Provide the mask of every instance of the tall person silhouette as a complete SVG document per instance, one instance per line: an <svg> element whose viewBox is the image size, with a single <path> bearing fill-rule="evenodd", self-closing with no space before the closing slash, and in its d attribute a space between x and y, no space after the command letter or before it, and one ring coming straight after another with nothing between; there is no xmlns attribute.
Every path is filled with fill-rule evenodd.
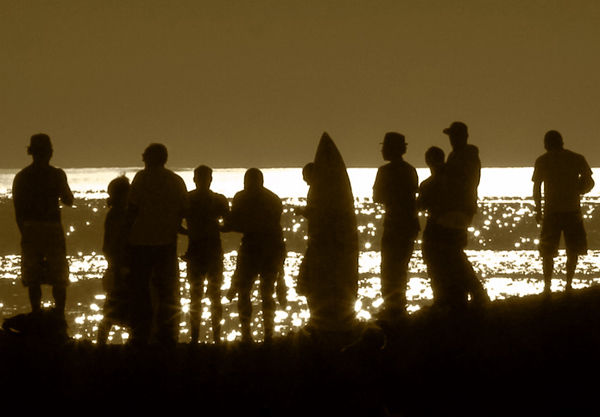
<svg viewBox="0 0 600 417"><path fill-rule="evenodd" d="M178 340L179 316L180 311L179 290L179 269L177 251L177 239L182 221L187 215L189 204L187 190L183 179L165 167L168 157L167 149L163 144L153 143L146 148L142 156L145 167L135 175L131 185L128 206L128 221L130 225L131 269L132 313L131 317L132 329L130 342L135 345L146 345L150 337L154 310L152 304L150 287L151 283L156 287L158 301L156 315L158 330L156 338L159 343L166 345L174 345Z"/></svg>
<svg viewBox="0 0 600 417"><path fill-rule="evenodd" d="M457 299L455 305L461 304L466 307L469 293L473 304L482 305L488 302L489 298L478 276L464 251L468 243L468 229L478 209L478 189L481 173L481 164L478 147L468 143L469 135L467 125L461 122L453 122L450 127L443 130L444 134L448 135L452 150L448 157L444 166L442 180L444 193L443 204L443 212L438 219L440 234L437 239L443 239L448 272L455 282Z"/></svg>
<svg viewBox="0 0 600 417"><path fill-rule="evenodd" d="M383 300L383 319L395 319L402 316L406 313L406 290L408 279L408 266L414 247L414 243L420 228L416 206L416 195L418 187L418 177L415 168L403 159L407 149L407 144L404 135L394 132L387 132L384 138L382 149L382 156L388 163L379 168L373 188L373 201L384 205L385 211L381 244L381 289Z"/></svg>
<svg viewBox="0 0 600 417"><path fill-rule="evenodd" d="M536 209L536 221L542 224L539 247L539 252L543 259L544 293L547 295L551 293L551 282L554 266L554 259L558 254L558 250L561 234L563 234L566 248L567 259L566 266L566 290L570 292L579 256L587 253L587 241L580 204L581 195L591 191L594 185L591 169L583 156L564 148L563 137L557 130L550 130L544 136L544 146L547 152L536 160L533 177L533 193Z"/></svg>
<svg viewBox="0 0 600 417"><path fill-rule="evenodd" d="M271 191L264 187L264 178L262 172L256 168L251 168L246 171L244 178L244 189L236 194L233 199L230 214L226 219L224 231L238 232L243 234L235 275L235 280L232 284L238 292L238 310L240 318L243 342L253 342L251 326L252 309L251 291L256 278L260 277L259 293L261 297L264 328L264 341L269 343L273 339L276 303L274 297L275 285L278 275L281 271L286 255L281 219L283 208L280 198Z"/></svg>
<svg viewBox="0 0 600 417"><path fill-rule="evenodd" d="M12 190L17 224L21 234L21 265L22 283L27 288L32 312L39 312L41 308L42 290L40 285L51 285L55 304L54 311L64 319L67 289L69 282L69 268L66 253L66 246L60 211L60 203L72 207L74 199L63 170L49 164L53 154L53 147L49 136L45 134L36 134L31 137L28 153L32 158L33 162L15 176Z"/></svg>
<svg viewBox="0 0 600 417"><path fill-rule="evenodd" d="M204 280L207 279L207 293L210 299L212 322L213 340L216 344L220 343L221 327L222 316L221 289L223 282L223 253L220 234L220 221L226 218L229 213L229 203L224 195L213 192L210 188L212 181L212 169L205 165L201 165L194 170L194 181L196 189L189 192L190 208L189 215L186 220L189 243L185 257L187 261L188 273L188 278L191 288L191 309L190 313L191 339L192 343L197 343L199 339L201 304L204 291Z"/></svg>

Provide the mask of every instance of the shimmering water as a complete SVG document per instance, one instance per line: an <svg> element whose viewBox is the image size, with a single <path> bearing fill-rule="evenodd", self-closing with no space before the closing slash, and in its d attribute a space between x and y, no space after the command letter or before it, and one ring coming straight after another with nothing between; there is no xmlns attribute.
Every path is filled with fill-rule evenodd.
<svg viewBox="0 0 600 417"><path fill-rule="evenodd" d="M491 298L498 299L540 293L543 286L541 279L541 261L535 249L539 230L535 222L531 196L531 168L483 169L480 190L480 210L470 230L469 257L478 271ZM131 179L136 169L103 169L67 169L69 180L78 200L74 209L64 208L63 216L71 267L71 285L68 291L67 311L71 336L95 340L104 300L101 281L107 263L101 254L102 229L106 208L104 203L106 186L111 179L124 171ZM307 188L302 180L300 168L265 170L265 185L284 199L285 210L282 222L289 252L285 267L288 290L288 305L278 310L276 317L276 333L285 334L304 325L309 317L305 299L295 293L295 279L305 246L305 223L303 218L295 214L295 208L303 204ZM379 245L383 210L369 199L376 169L349 169L355 196L361 251L359 262L360 284L356 310L359 318L367 320L381 307L379 276ZM0 224L4 233L0 237L0 309L3 318L29 311L26 290L20 285L19 248L19 235L14 223L10 187L15 170L0 170ZM600 194L599 190L594 190L583 202L590 252L580 260L574 283L575 288L586 287L599 280L600 236L600 216L596 215ZM418 241L410 267L410 279L408 288L409 308L411 312L431 303L432 294ZM215 171L213 189L231 198L242 187L243 169ZM240 236L236 234L223 235L225 254L225 276L223 296L229 287L236 259ZM236 303L223 298L224 314L224 340L234 340L240 336ZM188 326L189 290L186 280L185 263L181 262L181 303L183 308L180 341L189 341ZM554 290L562 291L565 259L562 252L556 263L557 276L553 282ZM210 343L210 301L205 299L203 317L204 340ZM262 339L262 321L256 288L254 324L257 341ZM127 329L114 328L111 337L112 343L121 343L128 338ZM192 189L192 169L177 170ZM188 242L180 238L180 253L184 252ZM49 305L51 301L50 290L44 291L44 299ZM428 171L419 169L420 180L426 179Z"/></svg>

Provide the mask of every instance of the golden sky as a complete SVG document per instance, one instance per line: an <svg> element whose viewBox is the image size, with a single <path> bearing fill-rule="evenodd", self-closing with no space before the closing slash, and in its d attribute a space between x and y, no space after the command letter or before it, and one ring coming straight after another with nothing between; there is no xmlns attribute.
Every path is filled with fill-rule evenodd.
<svg viewBox="0 0 600 417"><path fill-rule="evenodd" d="M386 131L405 133L409 145L406 160L416 166L424 166L423 154L429 146L436 145L449 151L448 139L441 131L457 119L469 125L472 143L479 146L484 166L530 166L543 151L543 134L550 129L562 131L567 148L585 155L592 166L600 166L600 51L600 1L594 0L416 0L412 1L294 0L265 1L94 0L1 0L0 5L0 168L17 168L29 163L25 148L32 133L45 132L53 138L56 165L64 167L99 166L140 166L142 149L151 142L163 142L170 150L169 166L257 167L300 166L312 159L322 132L327 131L339 147L348 167L381 165L380 143Z"/></svg>

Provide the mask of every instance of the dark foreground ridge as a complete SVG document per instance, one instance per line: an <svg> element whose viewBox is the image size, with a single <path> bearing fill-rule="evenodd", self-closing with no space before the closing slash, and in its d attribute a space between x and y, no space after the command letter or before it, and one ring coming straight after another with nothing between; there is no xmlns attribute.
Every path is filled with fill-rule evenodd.
<svg viewBox="0 0 600 417"><path fill-rule="evenodd" d="M96 410L173 412L182 411L208 415L287 416L294 415L359 415L372 416L471 415L475 416L534 415L554 416L593 415L597 410L598 373L600 369L600 287L592 287L569 294L554 294L551 300L535 296L493 302L489 307L451 320L424 310L393 326L366 326L358 342L342 350L333 347L305 330L279 338L268 344L180 345L167 349L152 346L142 350L122 345L94 346L90 341L42 342L4 332L0 333L2 364L0 368L0 392L7 408L17 411L29 411L36 407L86 413Z"/></svg>

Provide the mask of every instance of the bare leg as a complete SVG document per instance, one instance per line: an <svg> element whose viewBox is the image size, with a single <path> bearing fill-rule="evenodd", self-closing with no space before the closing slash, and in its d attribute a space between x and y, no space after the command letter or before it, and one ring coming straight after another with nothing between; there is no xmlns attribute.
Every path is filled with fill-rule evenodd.
<svg viewBox="0 0 600 417"><path fill-rule="evenodd" d="M28 294L32 311L33 312L37 312L41 310L41 305L42 293L41 286L37 284L32 284L28 286Z"/></svg>
<svg viewBox="0 0 600 417"><path fill-rule="evenodd" d="M274 330L274 323L276 304L274 299L275 285L277 274L266 274L261 277L260 286L260 292L262 301L262 305L264 325L264 341L268 342L272 341Z"/></svg>
<svg viewBox="0 0 600 417"><path fill-rule="evenodd" d="M221 324L223 313L221 298L221 286L223 279L221 274L215 279L211 277L209 279L207 292L211 301L211 314L213 334L213 340L215 344L220 344L221 339Z"/></svg>
<svg viewBox="0 0 600 417"><path fill-rule="evenodd" d="M554 260L552 256L543 257L543 264L544 286L544 294L550 295L551 291L551 281L553 273L554 267Z"/></svg>
<svg viewBox="0 0 600 417"><path fill-rule="evenodd" d="M200 314L203 291L203 283L198 279L194 279L190 289L191 295L190 316L191 338L192 343L197 343L199 339L200 318Z"/></svg>
<svg viewBox="0 0 600 417"><path fill-rule="evenodd" d="M578 255L567 254L566 273L566 291L570 291L572 288L572 281L574 276L577 263L578 259Z"/></svg>
<svg viewBox="0 0 600 417"><path fill-rule="evenodd" d="M67 291L66 287L62 286L52 286L52 292L55 303L55 308L56 312L64 316L66 303L66 297Z"/></svg>

